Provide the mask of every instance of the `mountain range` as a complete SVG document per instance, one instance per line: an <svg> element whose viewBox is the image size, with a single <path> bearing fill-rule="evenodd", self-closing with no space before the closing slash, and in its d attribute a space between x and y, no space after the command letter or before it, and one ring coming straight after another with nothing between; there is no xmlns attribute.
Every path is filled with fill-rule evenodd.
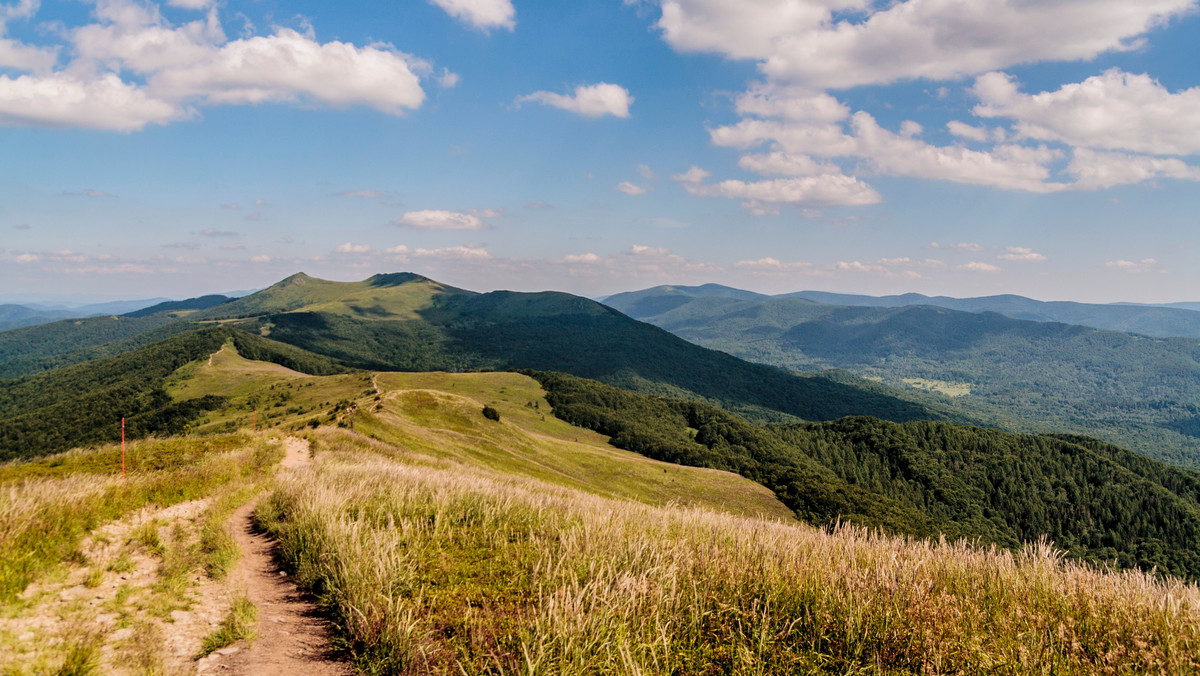
<svg viewBox="0 0 1200 676"><path fill-rule="evenodd" d="M1003 428L1035 432L1068 432L1096 437L1181 466L1200 467L1200 341L1189 338L1158 338L1055 322L1022 320L993 312L967 312L926 305L887 307L830 305L796 297L764 297L709 287L658 287L606 299L611 306L698 344L725 351L748 360L798 370L840 368L899 387L927 391L970 418Z"/></svg>
<svg viewBox="0 0 1200 676"><path fill-rule="evenodd" d="M827 305L894 308L914 306L930 306L974 313L992 312L1016 319L1043 322L1057 322L1158 337L1200 337L1200 303L1182 303L1151 305L1121 303L1095 304L1064 301L1040 301L1012 294L967 298L956 298L945 296L928 296L916 293L882 296L875 296L814 291L803 291L774 295L767 295L715 284L698 286L661 286L650 289L617 294L603 298L602 302L638 317L656 315L670 308L672 303L682 303L685 299L714 297L762 301L773 299L798 298Z"/></svg>
<svg viewBox="0 0 1200 676"><path fill-rule="evenodd" d="M1033 421L1018 407L1004 409L994 402L1030 393L1020 387L1028 378L1061 379L1082 369L1083 356L1052 369L1019 361L1021 353L1044 359L1091 354L1093 371L1114 393L1137 388L1134 365L1153 371L1172 356L1175 342L1080 327L929 307L878 308L829 306L798 298L765 299L712 287L680 300L679 291L640 294L634 314L660 309L648 318L699 342L721 342L731 351L743 344L756 360L780 354L779 365L756 363L691 342L597 302L563 293L468 292L411 273L380 274L359 282L332 282L300 274L240 299L212 296L164 304L116 317L72 319L0 333L0 366L10 377L0 381L0 458L17 459L119 439L121 418L130 437L227 432L256 421L295 428L333 418L359 397L369 407L377 372L521 370L539 381L557 418L604 435L614 446L664 461L733 472L764 486L797 517L820 526L849 521L917 537L948 536L1012 548L1049 534L1072 558L1200 577L1200 476L1088 437L1006 432L979 425L1062 433L1080 431L1056 416L1057 400L1023 402L1041 418ZM256 383L279 368L346 379L361 392L345 402L317 401L299 407L289 396ZM968 396L944 397L883 376L893 361L912 369L960 369L939 382L942 388L1011 363L1015 374L990 393L981 375ZM218 381L197 384L219 355L238 355ZM1159 383L1187 395L1191 372L1179 364L1177 382L1153 372ZM881 383L840 370L799 373L792 369L803 366L851 366ZM1123 371L1095 355L1131 361ZM1187 466L1187 447L1166 458ZM1163 403L1157 411L1174 412L1182 403ZM1098 411L1076 408L1081 419ZM1147 441L1131 427L1130 439Z"/></svg>

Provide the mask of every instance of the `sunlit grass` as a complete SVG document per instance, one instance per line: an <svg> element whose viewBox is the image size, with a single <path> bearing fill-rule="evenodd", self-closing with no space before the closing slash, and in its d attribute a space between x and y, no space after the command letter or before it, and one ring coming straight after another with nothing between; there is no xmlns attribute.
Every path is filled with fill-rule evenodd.
<svg viewBox="0 0 1200 676"><path fill-rule="evenodd" d="M286 479L259 513L276 535L299 580L319 593L360 667L372 673L739 674L766 673L1193 673L1200 668L1200 593L1196 588L1134 572L1108 573L1066 562L1048 545L1029 546L1019 553L885 537L845 526L832 532L696 509L644 505L490 473L404 465L372 455L328 452L308 474Z"/></svg>
<svg viewBox="0 0 1200 676"><path fill-rule="evenodd" d="M261 475L281 457L282 449L248 433L201 438L178 438L137 442L127 448L127 475L123 480L119 473L119 448L107 447L92 451L76 451L32 462L0 465L0 602L12 601L37 575L65 561L80 561L79 544L84 535L106 521L148 505L164 506L203 497L217 487L241 477ZM152 551L160 547L158 535L147 530L138 534Z"/></svg>

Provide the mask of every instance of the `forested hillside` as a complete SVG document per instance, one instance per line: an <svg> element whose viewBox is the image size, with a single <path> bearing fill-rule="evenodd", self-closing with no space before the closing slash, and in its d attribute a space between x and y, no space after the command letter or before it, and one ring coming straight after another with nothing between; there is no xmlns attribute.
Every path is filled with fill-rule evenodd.
<svg viewBox="0 0 1200 676"><path fill-rule="evenodd" d="M236 330L215 327L197 330L115 356L16 379L0 381L0 460L32 457L77 446L111 442L120 438L120 418L126 418L126 433L130 438L177 433L198 416L221 405L222 397L215 395L175 402L165 389L166 378L184 364L210 356L229 340L248 358L277 363L304 372L323 375L347 370L326 358Z"/></svg>
<svg viewBox="0 0 1200 676"><path fill-rule="evenodd" d="M1155 338L1058 323L1018 320L992 313L971 313L926 306L887 308L829 306L798 298L744 300L724 297L684 297L673 291L660 297L645 295L638 300L644 310L656 303L672 308L644 319L691 341L753 361L802 370L836 367L898 386L920 389L939 395L974 418L1005 428L1037 432L1072 432L1101 438L1181 466L1200 467L1200 341L1186 338Z"/></svg>
<svg viewBox="0 0 1200 676"><path fill-rule="evenodd" d="M807 521L824 525L843 519L915 535L946 534L1011 548L1046 535L1073 558L1171 573L1195 579L1200 573L1200 473L1170 467L1094 440L1046 435L1025 435L960 425L923 421L900 424L857 416L830 422L759 427L700 403L639 395L563 374L535 373L558 417L610 436L614 445L659 459L738 472L772 489L780 500Z"/></svg>

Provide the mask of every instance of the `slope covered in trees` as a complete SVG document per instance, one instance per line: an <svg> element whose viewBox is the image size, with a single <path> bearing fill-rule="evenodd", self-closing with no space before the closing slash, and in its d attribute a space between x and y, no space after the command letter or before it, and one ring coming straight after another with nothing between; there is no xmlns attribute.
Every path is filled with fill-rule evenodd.
<svg viewBox="0 0 1200 676"><path fill-rule="evenodd" d="M248 358L277 363L304 372L317 374L342 372L346 369L326 358L233 329L215 327L197 330L115 356L25 377L0 381L0 460L31 457L83 445L111 442L120 438L120 418L126 418L126 433L131 438L178 432L199 415L221 405L222 397L215 395L177 402L165 390L165 379L184 364L210 356L229 340Z"/></svg>
<svg viewBox="0 0 1200 676"><path fill-rule="evenodd" d="M1165 572L1194 579L1200 576L1200 473L1170 467L1092 439L1046 435L1026 435L925 420L900 424L864 417L852 417L828 422L758 427L700 403L635 394L564 374L535 373L558 417L610 436L614 445L662 460L735 471L772 489L780 500L806 521L825 525L843 519L923 537L940 533L1010 548L1047 536L1076 559Z"/></svg>
<svg viewBox="0 0 1200 676"><path fill-rule="evenodd" d="M686 296L674 289L657 296L644 292L638 299L641 308L670 304L670 310L642 318L695 343L726 351L751 361L804 370L836 367L898 386L918 387L954 396L952 403L976 419L1007 428L1038 432L1065 431L1098 437L1181 466L1200 467L1200 341L1186 338L1155 338L1058 323L1019 320L992 313L971 313L926 306L887 308L829 306L798 298L741 299L715 296Z"/></svg>

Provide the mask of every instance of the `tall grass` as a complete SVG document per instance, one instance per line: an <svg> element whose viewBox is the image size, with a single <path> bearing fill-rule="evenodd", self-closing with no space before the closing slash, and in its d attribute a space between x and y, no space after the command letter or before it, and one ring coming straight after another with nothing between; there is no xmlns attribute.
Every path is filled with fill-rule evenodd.
<svg viewBox="0 0 1200 676"><path fill-rule="evenodd" d="M829 531L677 507L656 507L604 498L540 483L469 471L403 465L374 456L326 452L308 472L286 478L260 509L258 518L280 538L281 550L300 582L315 590L336 619L340 638L365 673L576 674L1010 673L1015 674L1153 673L1186 674L1200 671L1200 589L1135 572L1112 573L1066 562L1045 542L1017 553L887 537L846 526Z"/></svg>
<svg viewBox="0 0 1200 676"><path fill-rule="evenodd" d="M32 462L0 465L0 602L11 601L40 573L61 562L82 557L78 545L85 534L106 521L151 504L163 506L201 497L234 479L262 474L283 455L281 447L267 443L265 438L243 434L198 439L184 438L145 441L130 445L128 456L129 473L123 481L119 474L119 458L111 447L92 451L77 451Z"/></svg>

